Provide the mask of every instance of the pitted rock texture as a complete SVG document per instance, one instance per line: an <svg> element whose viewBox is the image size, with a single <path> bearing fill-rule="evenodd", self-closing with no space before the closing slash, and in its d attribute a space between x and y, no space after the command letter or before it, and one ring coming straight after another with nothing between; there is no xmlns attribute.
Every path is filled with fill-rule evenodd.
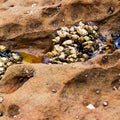
<svg viewBox="0 0 120 120"><path fill-rule="evenodd" d="M88 1L82 0L1 0L0 3L0 39L3 40L12 40L10 39L16 40L16 38L23 39L32 39L45 38L52 35L53 31L54 31L62 26L72 25L80 21L80 20L87 21L93 21L97 22L100 27L102 24L101 31L105 32L107 35L109 31L114 31L118 32L120 27L120 1L118 0L100 0L102 1L96 0L86 0ZM106 32L107 29L107 33Z"/></svg>
<svg viewBox="0 0 120 120"><path fill-rule="evenodd" d="M84 63L78 63L63 65L56 65L34 64L28 64L14 65L8 68L3 78L0 82L0 96L4 99L2 103L0 103L0 112L4 113L0 118L0 120L7 120L5 119L14 120L12 119L21 120L119 120L120 116L119 112L120 110L120 68L120 50L114 52L114 53L110 55L102 54L104 55L99 55L88 61ZM96 109L91 110L86 107L91 103ZM102 105L106 103L108 105Z"/></svg>
<svg viewBox="0 0 120 120"><path fill-rule="evenodd" d="M84 63L78 63L63 65L56 65L34 64L26 64L14 65L8 68L5 74L0 82L0 120L14 120L12 119L21 120L119 120L120 116L119 112L120 110L120 69L120 50L119 50L110 55L105 54L103 55L99 55L90 60ZM79 0L0 0L0 42L6 45L11 44L14 46L18 44L19 48L23 49L26 44L32 45L37 44L40 48L44 49L49 46L50 41L54 36L53 32L63 26L73 25L81 20L86 21L92 21L96 22L100 29L99 30L102 34L110 36L110 33L120 33L120 0ZM96 108L93 110L91 110L86 107L91 104ZM29 53L35 52L31 46L28 50ZM103 105L103 103L107 103L107 106ZM39 48L37 52L40 53ZM3 99L1 102L1 97Z"/></svg>

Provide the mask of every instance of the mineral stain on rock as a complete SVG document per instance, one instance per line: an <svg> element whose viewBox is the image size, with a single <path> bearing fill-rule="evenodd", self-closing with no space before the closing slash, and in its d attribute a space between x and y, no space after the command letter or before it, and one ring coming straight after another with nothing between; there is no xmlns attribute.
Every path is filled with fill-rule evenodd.
<svg viewBox="0 0 120 120"><path fill-rule="evenodd" d="M19 52L19 53L23 59L23 62L34 63L41 63L43 60L43 56L35 57L37 56L33 55L23 52Z"/></svg>

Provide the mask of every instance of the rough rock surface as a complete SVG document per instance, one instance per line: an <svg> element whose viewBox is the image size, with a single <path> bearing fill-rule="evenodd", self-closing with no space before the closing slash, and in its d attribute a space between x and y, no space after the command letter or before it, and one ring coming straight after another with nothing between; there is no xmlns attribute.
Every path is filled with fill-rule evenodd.
<svg viewBox="0 0 120 120"><path fill-rule="evenodd" d="M119 112L120 110L120 54L120 50L115 52L111 55L100 55L84 63L79 63L63 65L56 65L34 64L28 64L14 65L8 68L7 72L3 78L0 83L0 96L4 99L2 103L0 103L0 110L3 114L0 120L7 120L7 119L11 120L15 118L17 120L119 120L120 116ZM96 108L91 110L86 107L91 104Z"/></svg>
<svg viewBox="0 0 120 120"><path fill-rule="evenodd" d="M94 21L103 26L101 30L106 30L106 29L110 31L114 29L112 28L119 30L120 26L120 1L118 0L100 0L102 1L96 0L46 0L1 0L0 3L0 39L3 40L8 40L17 38L32 39L40 38L44 38L51 35L51 33L57 29L62 26L71 25L72 25L81 20L86 21ZM109 26L109 30L108 28L104 29L106 26ZM111 25L112 24L111 28L109 25Z"/></svg>
<svg viewBox="0 0 120 120"><path fill-rule="evenodd" d="M77 63L66 65L55 65L33 64L28 64L14 65L8 68L3 78L0 82L0 120L14 120L12 119L21 120L119 120L120 116L119 112L120 110L120 69L120 50L115 52L111 55L99 55L92 59L84 63ZM61 26L72 25L80 21L80 20L87 21L93 21L97 23L99 27L99 31L108 36L112 33L116 33L120 32L120 0L62 0L0 0L0 43L9 44L13 45L18 44L18 48L24 48L24 45L28 44L31 45L36 44L41 46L38 47L45 49L48 45L53 34L52 33ZM91 103L96 109L91 110L86 107ZM28 52L34 52L33 48L29 48Z"/></svg>

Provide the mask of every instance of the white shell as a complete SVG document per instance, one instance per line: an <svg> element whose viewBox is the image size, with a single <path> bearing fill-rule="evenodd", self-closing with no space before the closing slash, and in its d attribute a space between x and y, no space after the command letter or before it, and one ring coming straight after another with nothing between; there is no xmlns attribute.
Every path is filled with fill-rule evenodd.
<svg viewBox="0 0 120 120"><path fill-rule="evenodd" d="M91 110L95 109L95 108L92 104L89 104L89 105L85 107Z"/></svg>
<svg viewBox="0 0 120 120"><path fill-rule="evenodd" d="M3 62L0 62L0 67L1 67L5 64Z"/></svg>
<svg viewBox="0 0 120 120"><path fill-rule="evenodd" d="M84 39L87 41L91 40L90 39L90 37L86 36L84 36Z"/></svg>
<svg viewBox="0 0 120 120"><path fill-rule="evenodd" d="M83 54L83 56L86 60L89 56L87 54Z"/></svg>
<svg viewBox="0 0 120 120"><path fill-rule="evenodd" d="M71 40L67 40L62 43L64 45L72 44L74 42Z"/></svg>
<svg viewBox="0 0 120 120"><path fill-rule="evenodd" d="M4 70L6 70L2 67L0 67L0 74L4 73Z"/></svg>
<svg viewBox="0 0 120 120"><path fill-rule="evenodd" d="M55 56L59 53L57 51L53 50L52 52L52 56Z"/></svg>
<svg viewBox="0 0 120 120"><path fill-rule="evenodd" d="M7 65L8 66L12 65L13 63L12 62L8 62Z"/></svg>
<svg viewBox="0 0 120 120"><path fill-rule="evenodd" d="M70 29L70 32L74 32L75 30L76 29L72 26Z"/></svg>
<svg viewBox="0 0 120 120"><path fill-rule="evenodd" d="M14 60L19 60L20 58L17 54L13 53L12 54L12 58L13 56Z"/></svg>
<svg viewBox="0 0 120 120"><path fill-rule="evenodd" d="M60 52L65 48L59 45L55 45L54 47L54 51L55 50L59 52Z"/></svg>
<svg viewBox="0 0 120 120"><path fill-rule="evenodd" d="M83 35L87 35L88 33L85 29L78 27L76 29L78 33L78 34Z"/></svg>
<svg viewBox="0 0 120 120"><path fill-rule="evenodd" d="M6 50L6 47L2 45L0 45L0 51L2 51Z"/></svg>
<svg viewBox="0 0 120 120"><path fill-rule="evenodd" d="M74 40L79 38L79 36L77 35L73 35L71 36L73 40L74 38Z"/></svg>
<svg viewBox="0 0 120 120"><path fill-rule="evenodd" d="M62 54L58 57L64 59L65 57L65 53L63 52L60 53Z"/></svg>
<svg viewBox="0 0 120 120"><path fill-rule="evenodd" d="M33 7L37 6L37 4L35 3L33 3L32 6Z"/></svg>
<svg viewBox="0 0 120 120"><path fill-rule="evenodd" d="M69 32L69 29L66 27L62 27L61 30Z"/></svg>
<svg viewBox="0 0 120 120"><path fill-rule="evenodd" d="M86 41L88 42L85 42L81 45L91 45L95 42L91 41Z"/></svg>
<svg viewBox="0 0 120 120"><path fill-rule="evenodd" d="M0 103L2 103L4 99L2 99L4 98L0 96Z"/></svg>
<svg viewBox="0 0 120 120"><path fill-rule="evenodd" d="M68 34L68 32L60 30L56 32L58 33L57 34L61 37L63 38L67 36Z"/></svg>
<svg viewBox="0 0 120 120"><path fill-rule="evenodd" d="M85 25L84 23L80 21L79 24L79 25L82 29Z"/></svg>
<svg viewBox="0 0 120 120"><path fill-rule="evenodd" d="M51 40L54 42L59 42L60 40L60 36L56 36L58 37L54 37L56 38Z"/></svg>
<svg viewBox="0 0 120 120"><path fill-rule="evenodd" d="M77 58L77 57L76 53L69 55L68 58Z"/></svg>
<svg viewBox="0 0 120 120"><path fill-rule="evenodd" d="M68 46L69 50L70 48L70 53L74 54L75 52L76 54L76 49L74 47Z"/></svg>
<svg viewBox="0 0 120 120"><path fill-rule="evenodd" d="M7 62L8 60L9 59L5 57L1 57L1 59L3 62Z"/></svg>

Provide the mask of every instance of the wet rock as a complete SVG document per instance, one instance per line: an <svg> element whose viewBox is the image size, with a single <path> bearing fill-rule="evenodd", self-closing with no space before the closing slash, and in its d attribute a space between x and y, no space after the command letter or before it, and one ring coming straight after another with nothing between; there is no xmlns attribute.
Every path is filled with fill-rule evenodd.
<svg viewBox="0 0 120 120"><path fill-rule="evenodd" d="M12 118L21 119L19 118L30 120L42 119L63 120L63 118L66 120L72 120L77 115L81 119L85 118L87 119L92 118L96 119L100 118L104 120L108 119L111 120L119 120L119 106L120 102L119 97L120 95L119 90L113 91L111 86L115 86L119 84L118 80L120 72L120 62L118 57L114 57L120 55L120 50L116 50L109 58L108 56L108 61L111 61L111 64L104 65L100 63L105 54L97 56L86 62L82 63L78 63L62 65L30 64L19 64L11 66L8 68L4 76L0 82L0 92L4 98L4 102L1 103L0 110L4 113L3 117L6 119L14 119ZM35 71L31 78L30 76L30 71ZM93 105L90 109L85 108L90 104ZM20 77L24 77L26 81L23 80L19 81ZM95 93L96 90L101 90L100 94ZM89 64L90 60L93 64ZM14 70L14 75L13 73ZM26 79L27 76L27 81Z"/></svg>
<svg viewBox="0 0 120 120"><path fill-rule="evenodd" d="M0 32L1 30L0 38L2 39L6 39L8 40L20 37L20 38L31 39L32 39L49 36L53 31L61 27L61 26L72 25L81 20L86 21L94 21L98 22L102 20L103 22L100 22L101 24L105 23L105 25L101 27L105 28L107 25L112 23L112 26L107 27L108 33L114 25L114 27L116 31L119 27L119 9L120 11L119 4L119 0L113 1L112 2L107 0L103 2L101 1L90 1L92 0L86 1L82 0L82 1L77 0L69 1L69 2L65 0L52 0L52 2L49 0L48 1L44 0L38 1L40 0L32 0L30 1L28 0L23 3L21 1L15 0L17 1L11 0L7 0L3 2L0 2L1 5L0 10ZM108 17L108 22L110 19L110 22L106 23L104 22ZM89 24L93 26L93 25L94 24L90 23ZM110 18L112 14L113 18ZM105 29L101 30L104 31ZM117 19L114 18L117 17ZM67 5L67 10L66 8ZM34 20L34 25L33 23Z"/></svg>
<svg viewBox="0 0 120 120"><path fill-rule="evenodd" d="M88 120L92 119L113 120L119 120L120 102L119 98L120 94L119 90L112 90L112 87L119 85L118 81L113 82L114 80L118 80L118 76L120 73L120 52L119 50L110 55L98 55L90 60L84 63L79 63L59 65L31 64L14 65L9 67L8 68L5 74L0 82L0 92L5 100L0 105L0 115L2 120L6 119L10 120L14 119L35 120L49 120L65 120L82 119ZM23 2L19 0L0 0L0 40L1 44L8 45L7 43L13 44L13 46L18 46L22 48L26 45L34 44L39 44L41 48L45 49L45 46L49 47L48 46L49 41L56 35L52 34L61 27L70 26L75 24L82 20L86 22L91 21L95 21L95 22L99 28L93 28L98 30L104 36L110 37L111 33L116 33L116 34L120 32L120 13L119 0L110 1L110 0L99 1L91 0L86 1L84 0L73 0L69 1L63 0L27 0ZM90 104L95 106L96 101L99 101L99 105L97 105L97 109L91 111L85 107ZM106 99L110 102L109 107L103 107L103 103ZM98 90L97 89L101 90L101 94L96 94L94 90ZM68 36L76 40L79 36ZM51 89L56 89L57 91L54 95ZM88 34L82 31L82 32L78 30L80 34ZM89 52L85 48L84 52L85 54ZM88 23L89 25L94 26L94 23ZM75 30L71 27L70 32L72 32ZM59 38L57 38L55 43L59 42ZM28 51L33 53L33 48ZM57 89L53 84L58 84ZM91 32L91 26L90 28L86 28ZM82 37L78 40L83 40L84 37ZM7 61L3 56L2 60ZM81 46L76 49L81 50ZM86 41L90 38L85 37ZM106 60L105 56L108 56L107 60ZM83 57L80 61L84 61ZM75 60L72 57L71 61ZM22 111L19 111L19 106ZM103 70L102 74L99 73ZM76 114L78 116L75 118ZM84 105L81 103L84 102ZM88 48L89 46L85 46ZM95 53L95 55L99 53Z"/></svg>

